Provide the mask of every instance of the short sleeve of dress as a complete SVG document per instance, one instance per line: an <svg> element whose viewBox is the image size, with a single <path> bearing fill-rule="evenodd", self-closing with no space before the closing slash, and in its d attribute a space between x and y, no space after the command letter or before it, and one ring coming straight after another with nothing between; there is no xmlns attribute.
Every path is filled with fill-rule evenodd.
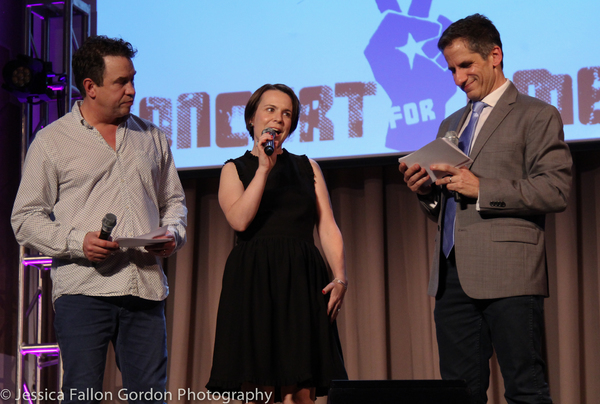
<svg viewBox="0 0 600 404"><path fill-rule="evenodd" d="M247 187L251 179L252 178L248 178L247 173L247 166L244 162L243 156L239 158L227 160L224 164L224 165L230 162L234 163L235 166L240 180L243 184L245 189Z"/></svg>
<svg viewBox="0 0 600 404"><path fill-rule="evenodd" d="M310 162L309 158L305 155L301 155L299 156L298 157L299 162L298 164L301 171L303 175L304 175L308 178L312 178L313 180L312 182L314 187L314 184L316 180L315 175L312 164Z"/></svg>

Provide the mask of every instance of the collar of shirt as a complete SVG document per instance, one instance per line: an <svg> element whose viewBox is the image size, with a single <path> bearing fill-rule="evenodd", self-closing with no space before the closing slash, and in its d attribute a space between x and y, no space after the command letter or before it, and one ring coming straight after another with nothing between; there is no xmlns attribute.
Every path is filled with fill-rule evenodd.
<svg viewBox="0 0 600 404"><path fill-rule="evenodd" d="M80 108L83 102L82 100L79 100L73 105L72 112L76 120L82 124L85 128L89 129L93 129L93 126L88 123L87 122L81 113Z"/></svg>
<svg viewBox="0 0 600 404"><path fill-rule="evenodd" d="M74 119L87 129L95 131L96 135L104 140L101 135L95 127L88 123L84 116L81 114L80 108L83 102L82 100L77 100L72 109L73 119ZM127 119L124 120L118 125L116 135L115 142L116 150L119 150L121 145L123 142L127 132L128 123L131 117L131 114L129 114Z"/></svg>
<svg viewBox="0 0 600 404"><path fill-rule="evenodd" d="M482 99L488 106L482 110L481 114L477 123L477 126L473 135L471 142L471 147L468 149L470 150L478 135L480 130L491 113L493 109L510 84L510 80L506 79L505 83ZM470 112L467 117L460 132L461 136L466 127L470 119L472 111Z"/></svg>

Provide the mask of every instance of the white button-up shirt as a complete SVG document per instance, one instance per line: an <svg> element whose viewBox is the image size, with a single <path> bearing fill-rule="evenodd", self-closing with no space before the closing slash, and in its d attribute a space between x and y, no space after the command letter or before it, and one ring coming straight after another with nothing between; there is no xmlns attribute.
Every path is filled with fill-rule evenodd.
<svg viewBox="0 0 600 404"><path fill-rule="evenodd" d="M18 242L52 257L53 301L64 294L81 294L93 296L111 296L132 295L151 300L164 300L168 294L167 280L158 258L148 253L142 248L122 248L103 262L95 264L86 259L83 250L83 239L88 232L100 230L102 218L108 213L117 215L117 223L112 233L112 238L142 235L166 224L174 236L178 250L186 241L187 212L184 195L166 136L153 124L133 115L119 125L116 135L116 150L112 149L97 130L86 122L80 112L78 102L71 112L39 132L29 148L19 189L12 213L12 225Z"/></svg>

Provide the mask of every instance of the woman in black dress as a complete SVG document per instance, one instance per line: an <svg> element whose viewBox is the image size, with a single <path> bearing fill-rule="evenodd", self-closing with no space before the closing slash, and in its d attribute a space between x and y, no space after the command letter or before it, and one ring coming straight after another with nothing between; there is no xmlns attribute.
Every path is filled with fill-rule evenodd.
<svg viewBox="0 0 600 404"><path fill-rule="evenodd" d="M236 232L237 242L227 261L219 306L212 372L207 387L210 391L249 392L261 391L265 394L258 402L313 403L316 396L326 395L332 379L347 379L335 320L341 309L347 286L343 240L334 218L325 182L318 164L304 156L293 155L282 148L282 143L296 129L301 105L292 89L282 84L267 84L256 91L249 100L245 112L246 126L253 141L253 149L237 159L228 161L222 169L219 192L219 203L228 221ZM313 232L315 225L334 279L330 281L326 265L313 240ZM272 155L265 154L265 146L271 139L275 145Z"/></svg>

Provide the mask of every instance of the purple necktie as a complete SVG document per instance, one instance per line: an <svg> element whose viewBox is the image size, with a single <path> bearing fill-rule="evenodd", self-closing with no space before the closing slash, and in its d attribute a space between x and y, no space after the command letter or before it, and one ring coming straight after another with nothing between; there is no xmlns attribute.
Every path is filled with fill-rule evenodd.
<svg viewBox="0 0 600 404"><path fill-rule="evenodd" d="M454 234L456 210L456 202L453 195L450 194L447 196L444 215L444 228L442 242L442 249L446 257L448 257L454 245ZM483 102L479 101L473 103L472 112L470 119L467 126L460 137L458 146L465 154L469 155L469 148L481 111L488 105Z"/></svg>

